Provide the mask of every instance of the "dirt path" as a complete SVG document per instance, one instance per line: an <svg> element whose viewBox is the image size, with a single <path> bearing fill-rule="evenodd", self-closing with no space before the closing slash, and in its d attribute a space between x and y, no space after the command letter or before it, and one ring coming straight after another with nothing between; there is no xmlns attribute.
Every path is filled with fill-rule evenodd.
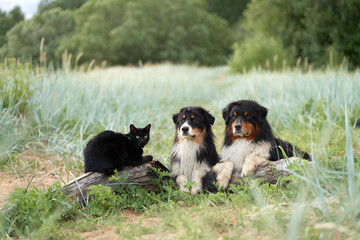
<svg viewBox="0 0 360 240"><path fill-rule="evenodd" d="M35 186L41 189L45 189L52 185L53 183L57 181L61 182L60 176L65 182L73 180L72 176L66 168L63 160L53 156L35 155L30 152L25 152L18 155L16 160L13 164L13 169L4 170L0 170L0 208L5 204L6 200L14 189L21 187L26 188L30 182L30 186ZM74 170L70 171L76 176L78 176L82 173L78 170Z"/></svg>

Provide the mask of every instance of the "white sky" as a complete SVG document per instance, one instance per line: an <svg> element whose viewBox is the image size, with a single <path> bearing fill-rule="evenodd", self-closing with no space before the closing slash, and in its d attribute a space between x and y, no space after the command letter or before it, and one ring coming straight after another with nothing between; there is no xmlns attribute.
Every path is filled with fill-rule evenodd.
<svg viewBox="0 0 360 240"><path fill-rule="evenodd" d="M26 19L31 18L33 15L37 10L38 5L40 1L41 0L0 0L0 9L3 11L9 12L11 10L17 5L18 6L20 6L21 10L24 14Z"/></svg>

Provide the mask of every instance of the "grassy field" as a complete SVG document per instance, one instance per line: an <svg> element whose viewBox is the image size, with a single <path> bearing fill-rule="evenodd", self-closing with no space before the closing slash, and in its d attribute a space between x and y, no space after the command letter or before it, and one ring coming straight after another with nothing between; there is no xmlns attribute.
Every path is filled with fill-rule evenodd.
<svg viewBox="0 0 360 240"><path fill-rule="evenodd" d="M276 73L256 71L241 75L230 75L226 67L206 68L191 66L176 66L168 64L141 67L117 67L87 72L74 72L70 73L46 71L10 62L0 66L0 182L15 180L19 187L10 195L0 193L1 205L16 204L15 210L10 213L0 213L0 237L5 239L15 237L25 238L78 239L86 238L103 239L125 238L130 239L146 238L215 239L355 239L360 237L360 190L359 169L360 143L359 130L353 128L353 123L360 115L360 71L348 72L344 70L334 70L303 72L296 70ZM222 145L224 126L221 111L231 100L250 99L255 100L269 109L268 119L276 135L299 146L313 155L314 165L305 167L293 166L294 176L281 180L276 186L260 185L255 181L249 180L248 184L233 188L234 193L201 194L194 196L179 192L170 182L159 182L159 194L149 193L136 186L131 186L119 195L114 195L110 189L103 187L94 188L93 193L98 199L85 206L79 205L60 194L52 195L51 190L59 187L60 179L50 188L44 179L55 175L67 181L83 173L82 151L86 143L96 134L106 128L127 133L130 122L139 127L152 123L151 139L144 151L169 166L172 142L175 132L171 116L182 107L192 105L201 105L210 111L216 118L214 129L218 151Z"/></svg>

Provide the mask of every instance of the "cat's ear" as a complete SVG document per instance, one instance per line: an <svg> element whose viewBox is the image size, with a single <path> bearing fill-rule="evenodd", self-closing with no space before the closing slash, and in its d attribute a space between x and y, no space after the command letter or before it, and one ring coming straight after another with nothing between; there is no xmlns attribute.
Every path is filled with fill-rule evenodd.
<svg viewBox="0 0 360 240"><path fill-rule="evenodd" d="M145 128L147 132L150 132L151 124L148 124Z"/></svg>
<svg viewBox="0 0 360 240"><path fill-rule="evenodd" d="M133 132L136 128L133 124L130 124L130 132Z"/></svg>

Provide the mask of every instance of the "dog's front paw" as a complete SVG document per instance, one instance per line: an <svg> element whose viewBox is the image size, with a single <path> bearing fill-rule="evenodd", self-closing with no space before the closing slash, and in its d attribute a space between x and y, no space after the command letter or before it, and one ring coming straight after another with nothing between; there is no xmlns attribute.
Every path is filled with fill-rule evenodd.
<svg viewBox="0 0 360 240"><path fill-rule="evenodd" d="M218 183L221 188L225 189L228 187L232 174L234 168L234 164L231 162L223 162L216 164L213 169L217 174L217 178L216 179Z"/></svg>
<svg viewBox="0 0 360 240"><path fill-rule="evenodd" d="M249 164L245 164L242 169L241 176L241 177L245 177L250 175L253 174L256 168L256 166L254 165Z"/></svg>
<svg viewBox="0 0 360 240"><path fill-rule="evenodd" d="M180 185L179 189L180 187L180 191L185 192L189 192L189 188L185 187L183 186L185 185Z"/></svg>
<svg viewBox="0 0 360 240"><path fill-rule="evenodd" d="M187 180L186 176L185 175L181 175L176 178L176 182L178 185L181 191L188 192L189 192L189 189L186 187L185 187Z"/></svg>
<svg viewBox="0 0 360 240"><path fill-rule="evenodd" d="M221 188L226 189L228 187L230 179L231 176L226 175L228 174L221 173L223 174L219 174L216 179L218 183Z"/></svg>
<svg viewBox="0 0 360 240"><path fill-rule="evenodd" d="M193 186L191 190L191 195L195 195L199 193L200 193L201 190L201 186Z"/></svg>

